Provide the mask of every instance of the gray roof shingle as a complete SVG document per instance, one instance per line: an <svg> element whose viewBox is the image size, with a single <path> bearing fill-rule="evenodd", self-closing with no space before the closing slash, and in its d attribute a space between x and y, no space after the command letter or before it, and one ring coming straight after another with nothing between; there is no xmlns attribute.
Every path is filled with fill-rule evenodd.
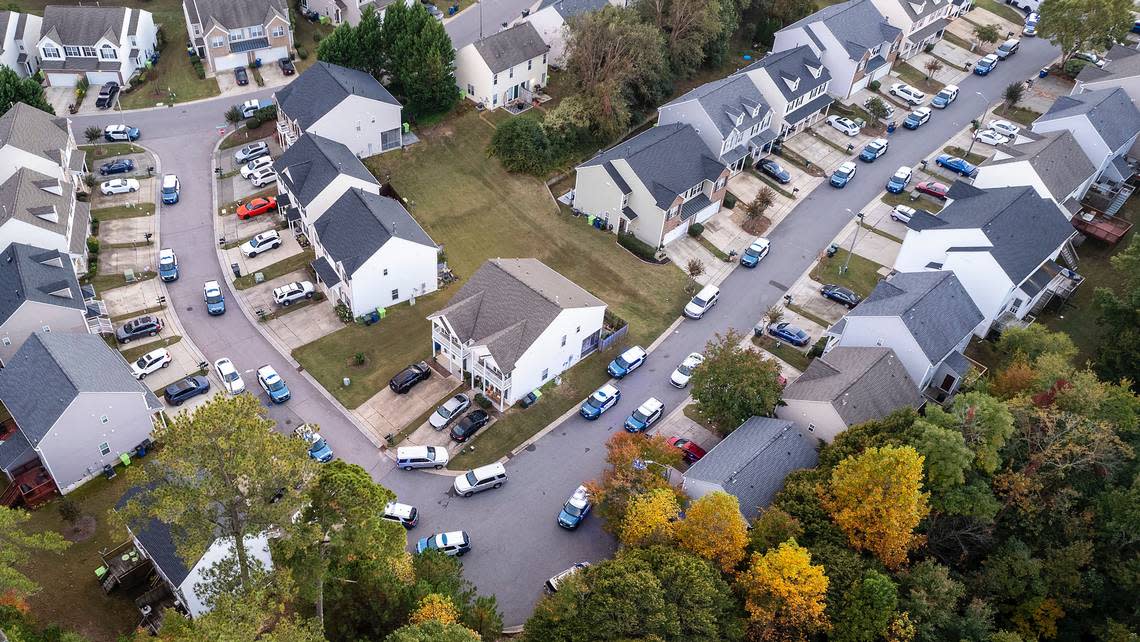
<svg viewBox="0 0 1140 642"><path fill-rule="evenodd" d="M444 308L429 317L443 316L462 340L486 345L503 373L511 373L516 361L563 310L571 308L605 306L604 302L538 260L531 258L514 259L489 259L475 272Z"/></svg>
<svg viewBox="0 0 1140 642"><path fill-rule="evenodd" d="M665 107L677 105L689 101L696 101L715 125L723 138L730 134L733 130L745 131L758 122L762 122L770 111L756 85L745 75L731 75L724 78L706 83L667 103ZM756 116L752 116L752 109L757 109ZM741 123L737 123L737 117L741 117Z"/></svg>
<svg viewBox="0 0 1140 642"><path fill-rule="evenodd" d="M275 160L273 166L281 180L303 206L307 206L341 173L378 185L377 181L358 158L344 144L307 132Z"/></svg>
<svg viewBox="0 0 1140 642"><path fill-rule="evenodd" d="M4 323L27 301L31 301L83 311L86 307L69 257L54 250L47 250L20 243L12 243L0 255L0 324Z"/></svg>
<svg viewBox="0 0 1140 642"><path fill-rule="evenodd" d="M71 201L74 197L68 184L59 182L55 179L22 166L0 186L0 225L12 218L65 237L68 233L68 225L71 214ZM62 194L56 194L48 189L58 189Z"/></svg>
<svg viewBox="0 0 1140 642"><path fill-rule="evenodd" d="M275 97L281 110L290 118L298 120L303 130L308 128L348 97L354 95L398 106L400 104L381 83L368 73L324 62L318 61L289 84L276 92Z"/></svg>
<svg viewBox="0 0 1140 642"><path fill-rule="evenodd" d="M940 10L945 6L944 0L896 0L910 19L915 22Z"/></svg>
<svg viewBox="0 0 1140 642"><path fill-rule="evenodd" d="M343 264L347 274L351 275L392 238L400 238L427 246L436 247L434 242L404 207L394 199L366 192L358 188L353 188L344 193L315 224L320 244L334 260Z"/></svg>
<svg viewBox="0 0 1140 642"><path fill-rule="evenodd" d="M41 37L49 37L60 45L93 46L104 37L117 44L122 42L122 34L126 20L126 11L138 11L121 7L71 6L49 5L44 8L43 20L41 24Z"/></svg>
<svg viewBox="0 0 1140 642"><path fill-rule="evenodd" d="M823 23L827 28L844 47L852 60L861 60L865 52L885 42L893 42L901 32L899 28L891 26L870 0L849 0L824 8L786 27L780 31L802 28L810 32L809 26L818 23Z"/></svg>
<svg viewBox="0 0 1140 642"><path fill-rule="evenodd" d="M1140 75L1140 51L1134 48L1117 44L1112 47L1104 56L1107 61L1103 69L1091 64L1085 65L1076 78L1078 82L1096 82L1104 80L1122 80Z"/></svg>
<svg viewBox="0 0 1140 642"><path fill-rule="evenodd" d="M69 147L69 140L67 119L57 117L18 101L0 117L0 148L9 145L52 161L59 164L61 157L61 151Z"/></svg>
<svg viewBox="0 0 1140 642"><path fill-rule="evenodd" d="M939 362L985 318L952 271L898 272L888 279L879 282L869 296L848 313L847 317L897 317L901 319L932 364Z"/></svg>
<svg viewBox="0 0 1140 642"><path fill-rule="evenodd" d="M1084 182L1096 173L1097 169L1089 160L1070 131L1039 133L1023 132L1018 136L1030 138L1029 142L1018 144L1006 144L998 148L1010 157L1002 160L991 160L982 164L981 172L986 167L1026 161L1035 171L1054 198L1061 202Z"/></svg>
<svg viewBox="0 0 1140 642"><path fill-rule="evenodd" d="M1119 87L1087 92L1073 96L1062 96L1057 98L1048 111L1037 119L1035 123L1075 116L1084 115L1111 150L1117 150L1140 131L1140 113L1127 93Z"/></svg>
<svg viewBox="0 0 1140 642"><path fill-rule="evenodd" d="M542 0L537 10L540 10L551 7L565 20L578 15L599 11L609 4L608 0Z"/></svg>
<svg viewBox="0 0 1140 642"><path fill-rule="evenodd" d="M212 24L216 24L223 28L240 28L267 24L274 15L279 15L288 22L288 9L284 0L183 0L192 19L203 26L203 33L209 30Z"/></svg>
<svg viewBox="0 0 1140 642"><path fill-rule="evenodd" d="M143 518L128 524L132 533L161 572L177 587L189 576L190 569L177 552L172 526L153 518ZM144 486L135 486L127 490L115 505L116 510L121 510L132 500L145 501L145 494L149 488Z"/></svg>
<svg viewBox="0 0 1140 642"><path fill-rule="evenodd" d="M542 55L549 49L533 25L527 20L515 26L483 38L475 42L473 46L493 73L499 73L519 64Z"/></svg>
<svg viewBox="0 0 1140 642"><path fill-rule="evenodd" d="M830 81L831 77L829 72L820 60L808 46L803 45L779 52L771 53L741 70L738 74L759 70L765 70L782 94L786 101L790 102L801 96L808 94L814 89ZM820 70L817 78L808 67Z"/></svg>
<svg viewBox="0 0 1140 642"><path fill-rule="evenodd" d="M784 479L794 471L815 466L818 460L818 439L791 421L761 417L752 417L722 440L685 472L683 477L718 485L725 491L738 498L742 514L749 519L755 517L758 509L768 506L783 487Z"/></svg>
<svg viewBox="0 0 1140 642"><path fill-rule="evenodd" d="M917 387L892 349L884 347L854 347L838 346L813 361L798 378L787 385L782 395L784 399L826 402L833 406L847 425L852 426L884 417L902 407L918 408L922 401Z"/></svg>

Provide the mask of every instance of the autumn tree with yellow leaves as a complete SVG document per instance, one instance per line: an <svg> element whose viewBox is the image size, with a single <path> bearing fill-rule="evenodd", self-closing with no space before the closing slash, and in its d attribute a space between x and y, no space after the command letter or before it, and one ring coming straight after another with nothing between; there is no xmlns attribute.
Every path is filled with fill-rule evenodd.
<svg viewBox="0 0 1140 642"><path fill-rule="evenodd" d="M432 593L423 597L417 607L410 617L410 623L419 624L430 620L434 620L446 624L458 623L460 614L451 599L444 595L437 593Z"/></svg>
<svg viewBox="0 0 1140 642"><path fill-rule="evenodd" d="M676 526L675 533L681 547L717 565L723 572L731 572L744 558L748 540L748 526L740 512L738 498L721 490L706 495L696 500L689 506L684 519Z"/></svg>
<svg viewBox="0 0 1140 642"><path fill-rule="evenodd" d="M791 539L764 554L753 553L747 569L738 576L737 585L743 595L751 626L758 639L776 642L796 642L807 639L808 635L830 629L830 624L824 608L829 581L822 566L813 564L810 552Z"/></svg>
<svg viewBox="0 0 1140 642"><path fill-rule="evenodd" d="M622 522L619 539L624 546L632 547L671 543L674 538L674 523L680 514L680 506L674 491L666 488L659 488L642 494L636 495L629 500L625 516Z"/></svg>

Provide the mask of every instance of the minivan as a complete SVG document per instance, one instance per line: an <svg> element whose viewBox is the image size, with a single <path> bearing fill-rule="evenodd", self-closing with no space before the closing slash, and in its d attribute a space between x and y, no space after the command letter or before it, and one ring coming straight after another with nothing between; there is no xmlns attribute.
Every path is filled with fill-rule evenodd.
<svg viewBox="0 0 1140 642"><path fill-rule="evenodd" d="M500 488L507 480L507 475L504 466L500 463L494 463L468 471L463 475L456 477L453 485L456 493L464 497L471 497L474 493L483 491L492 488Z"/></svg>
<svg viewBox="0 0 1140 642"><path fill-rule="evenodd" d="M397 448L397 461L398 467L404 470L411 470L415 468L428 468L441 469L449 462L449 454L445 448L436 446L414 446Z"/></svg>
<svg viewBox="0 0 1140 642"><path fill-rule="evenodd" d="M1013 38L1006 41L997 48L996 52L995 52L1000 59L1005 59L1017 51L1020 43L1019 39Z"/></svg>
<svg viewBox="0 0 1140 642"><path fill-rule="evenodd" d="M180 193L180 184L176 175L172 174L167 174L163 176L162 185L162 200L164 204L174 204L179 201Z"/></svg>
<svg viewBox="0 0 1140 642"><path fill-rule="evenodd" d="M719 288L711 284L705 286L691 300L685 307L683 312L686 317L694 319L699 319L718 302L719 294Z"/></svg>

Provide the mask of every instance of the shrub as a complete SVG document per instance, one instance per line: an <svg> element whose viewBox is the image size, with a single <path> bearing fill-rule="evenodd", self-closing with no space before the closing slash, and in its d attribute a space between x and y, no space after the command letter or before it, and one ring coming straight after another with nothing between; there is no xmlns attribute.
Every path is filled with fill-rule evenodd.
<svg viewBox="0 0 1140 642"><path fill-rule="evenodd" d="M551 142L541 124L532 118L521 117L508 120L497 127L488 148L488 153L499 159L505 169L509 171L541 175L548 171L552 161L552 147Z"/></svg>
<svg viewBox="0 0 1140 642"><path fill-rule="evenodd" d="M881 82L877 80L873 80L868 83L868 87L871 91L876 92L881 88Z"/></svg>
<svg viewBox="0 0 1140 642"><path fill-rule="evenodd" d="M73 525L77 522L82 515L82 512L77 504L72 499L63 498L57 508L60 517L66 522Z"/></svg>
<svg viewBox="0 0 1140 642"><path fill-rule="evenodd" d="M314 43L319 43L322 39L323 35L322 34L318 32L314 32L312 35L312 39Z"/></svg>
<svg viewBox="0 0 1140 642"><path fill-rule="evenodd" d="M704 228L703 224L699 223L694 223L689 226L688 231L689 235L695 238L700 236L703 232Z"/></svg>
<svg viewBox="0 0 1140 642"><path fill-rule="evenodd" d="M88 264L87 277L93 277L97 274L98 268L98 257L89 257Z"/></svg>
<svg viewBox="0 0 1140 642"><path fill-rule="evenodd" d="M633 235L629 233L623 233L618 235L618 241L621 246L643 259L647 261L656 261L656 250Z"/></svg>
<svg viewBox="0 0 1140 642"><path fill-rule="evenodd" d="M240 108L235 105L225 112L225 116L226 120L231 124L235 124L242 119L242 112Z"/></svg>
<svg viewBox="0 0 1140 642"><path fill-rule="evenodd" d="M257 116L255 115L245 120L245 127L250 130L256 129L262 125L262 120Z"/></svg>
<svg viewBox="0 0 1140 642"><path fill-rule="evenodd" d="M493 404L491 400L487 397L481 393L477 393L474 399L475 403L481 408L485 410L491 408Z"/></svg>
<svg viewBox="0 0 1140 642"><path fill-rule="evenodd" d="M334 312L339 319L344 323L351 323L353 320L352 312L344 302L338 302L334 307Z"/></svg>
<svg viewBox="0 0 1140 642"><path fill-rule="evenodd" d="M275 121L277 117L277 106L274 104L259 109L254 112L254 116L261 120L263 122Z"/></svg>
<svg viewBox="0 0 1140 642"><path fill-rule="evenodd" d="M356 352L354 355L354 361L356 365L364 365L366 361L366 357L364 352Z"/></svg>
<svg viewBox="0 0 1140 642"><path fill-rule="evenodd" d="M1076 77L1087 64L1089 64L1087 60L1072 58L1065 63L1063 70L1065 74L1071 77Z"/></svg>
<svg viewBox="0 0 1140 642"><path fill-rule="evenodd" d="M296 47L297 53L297 57L302 60L306 60L308 58L309 54L306 48L301 46Z"/></svg>
<svg viewBox="0 0 1140 642"><path fill-rule="evenodd" d="M928 43L924 48L924 52L929 54L929 53L933 52L934 48L934 44L932 43Z"/></svg>
<svg viewBox="0 0 1140 642"><path fill-rule="evenodd" d="M808 353L808 358L816 358L822 356L828 340L827 337L821 337L811 348Z"/></svg>
<svg viewBox="0 0 1140 642"><path fill-rule="evenodd" d="M191 63L194 70L199 79L205 79L206 75L205 69L203 64L201 60L197 59L193 59Z"/></svg>
<svg viewBox="0 0 1140 642"><path fill-rule="evenodd" d="M738 200L736 196L730 192L727 192L723 200L723 207L731 210L734 208Z"/></svg>
<svg viewBox="0 0 1140 642"><path fill-rule="evenodd" d="M89 254L94 255L98 254L100 250L100 243L98 239L92 236L86 240L86 244L88 249Z"/></svg>

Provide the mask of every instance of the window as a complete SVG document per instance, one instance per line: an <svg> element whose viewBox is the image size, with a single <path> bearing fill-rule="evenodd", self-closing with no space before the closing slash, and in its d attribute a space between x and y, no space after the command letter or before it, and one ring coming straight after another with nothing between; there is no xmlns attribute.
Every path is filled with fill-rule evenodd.
<svg viewBox="0 0 1140 642"><path fill-rule="evenodd" d="M393 302L394 301L398 300L399 296L399 290L397 289L393 289L391 294L392 298Z"/></svg>
<svg viewBox="0 0 1140 642"><path fill-rule="evenodd" d="M201 30L200 25L195 24L193 27L193 33L196 37L201 35Z"/></svg>
<svg viewBox="0 0 1140 642"><path fill-rule="evenodd" d="M137 46L137 37L134 35L129 35L128 38L130 46L134 47Z"/></svg>
<svg viewBox="0 0 1140 642"><path fill-rule="evenodd" d="M81 48L74 46L64 46L64 52L67 57L79 57L81 54Z"/></svg>
<svg viewBox="0 0 1140 642"><path fill-rule="evenodd" d="M103 424L107 424L109 421L109 417L106 415L102 415L100 418L100 422Z"/></svg>
<svg viewBox="0 0 1140 642"><path fill-rule="evenodd" d="M469 96L473 96L475 92L474 93L474 88L472 84L468 83L467 86L467 93Z"/></svg>
<svg viewBox="0 0 1140 642"><path fill-rule="evenodd" d="M576 334L580 333L582 327L578 326L576 328Z"/></svg>
<svg viewBox="0 0 1140 642"><path fill-rule="evenodd" d="M225 41L223 37L217 36L211 39L210 44L211 48L220 48L225 45Z"/></svg>
<svg viewBox="0 0 1140 642"><path fill-rule="evenodd" d="M714 191L719 191L724 188L726 180L723 176L717 180L714 187Z"/></svg>
<svg viewBox="0 0 1140 642"><path fill-rule="evenodd" d="M547 55L548 54L544 53L542 59L542 61L544 65L547 64Z"/></svg>
<svg viewBox="0 0 1140 642"><path fill-rule="evenodd" d="M95 57L96 53L94 47L83 46L82 51L82 55L85 57Z"/></svg>
<svg viewBox="0 0 1140 642"><path fill-rule="evenodd" d="M100 50L100 55L101 59L108 60L117 60L117 52L113 46L109 45L104 45Z"/></svg>
<svg viewBox="0 0 1140 642"><path fill-rule="evenodd" d="M810 422L808 428L809 432L814 432L815 428L815 424L811 423Z"/></svg>
<svg viewBox="0 0 1140 642"><path fill-rule="evenodd" d="M42 331L46 333L50 333L51 329L49 325L43 325L42 327Z"/></svg>
<svg viewBox="0 0 1140 642"><path fill-rule="evenodd" d="M544 381L548 379L549 375L549 369L545 369L542 371L542 375L541 379Z"/></svg>
<svg viewBox="0 0 1140 642"><path fill-rule="evenodd" d="M667 214L667 218L674 218L679 211L680 205L674 205L668 210Z"/></svg>
<svg viewBox="0 0 1140 642"><path fill-rule="evenodd" d="M492 79L492 83L493 85L497 85L498 79L498 74L494 74Z"/></svg>
<svg viewBox="0 0 1140 642"><path fill-rule="evenodd" d="M384 277L388 275L388 269L386 268L384 268L382 272Z"/></svg>
<svg viewBox="0 0 1140 642"><path fill-rule="evenodd" d="M44 58L60 58L60 54L59 50L55 47L51 46L44 46L42 49L42 53Z"/></svg>
<svg viewBox="0 0 1140 642"><path fill-rule="evenodd" d="M272 37L276 38L280 38L285 36L285 28L282 26L275 26L271 32Z"/></svg>
<svg viewBox="0 0 1140 642"><path fill-rule="evenodd" d="M561 340L561 345L563 348L566 344L567 340L567 335L562 335Z"/></svg>
<svg viewBox="0 0 1140 642"><path fill-rule="evenodd" d="M264 36L264 27L260 25L249 27L248 31L249 37L252 38L260 37Z"/></svg>
<svg viewBox="0 0 1140 642"><path fill-rule="evenodd" d="M508 76L509 78L513 78L513 67L511 67L508 71Z"/></svg>
<svg viewBox="0 0 1140 642"><path fill-rule="evenodd" d="M498 102L498 94L494 94L492 97L492 104L497 106Z"/></svg>
<svg viewBox="0 0 1140 642"><path fill-rule="evenodd" d="M629 203L629 199L630 195L628 194L623 194L622 200L621 203L621 207L623 208L627 207Z"/></svg>
<svg viewBox="0 0 1140 642"><path fill-rule="evenodd" d="M104 442L99 445L100 456L107 456L110 452L110 448L108 442Z"/></svg>
<svg viewBox="0 0 1140 642"><path fill-rule="evenodd" d="M229 31L229 40L232 42L242 40L244 35L243 31L239 29Z"/></svg>
<svg viewBox="0 0 1140 642"><path fill-rule="evenodd" d="M12 345L12 342L9 336L5 336L0 340L4 346L8 346Z"/></svg>
<svg viewBox="0 0 1140 642"><path fill-rule="evenodd" d="M528 60L527 63L527 70L529 71L532 69L533 61L534 60Z"/></svg>

